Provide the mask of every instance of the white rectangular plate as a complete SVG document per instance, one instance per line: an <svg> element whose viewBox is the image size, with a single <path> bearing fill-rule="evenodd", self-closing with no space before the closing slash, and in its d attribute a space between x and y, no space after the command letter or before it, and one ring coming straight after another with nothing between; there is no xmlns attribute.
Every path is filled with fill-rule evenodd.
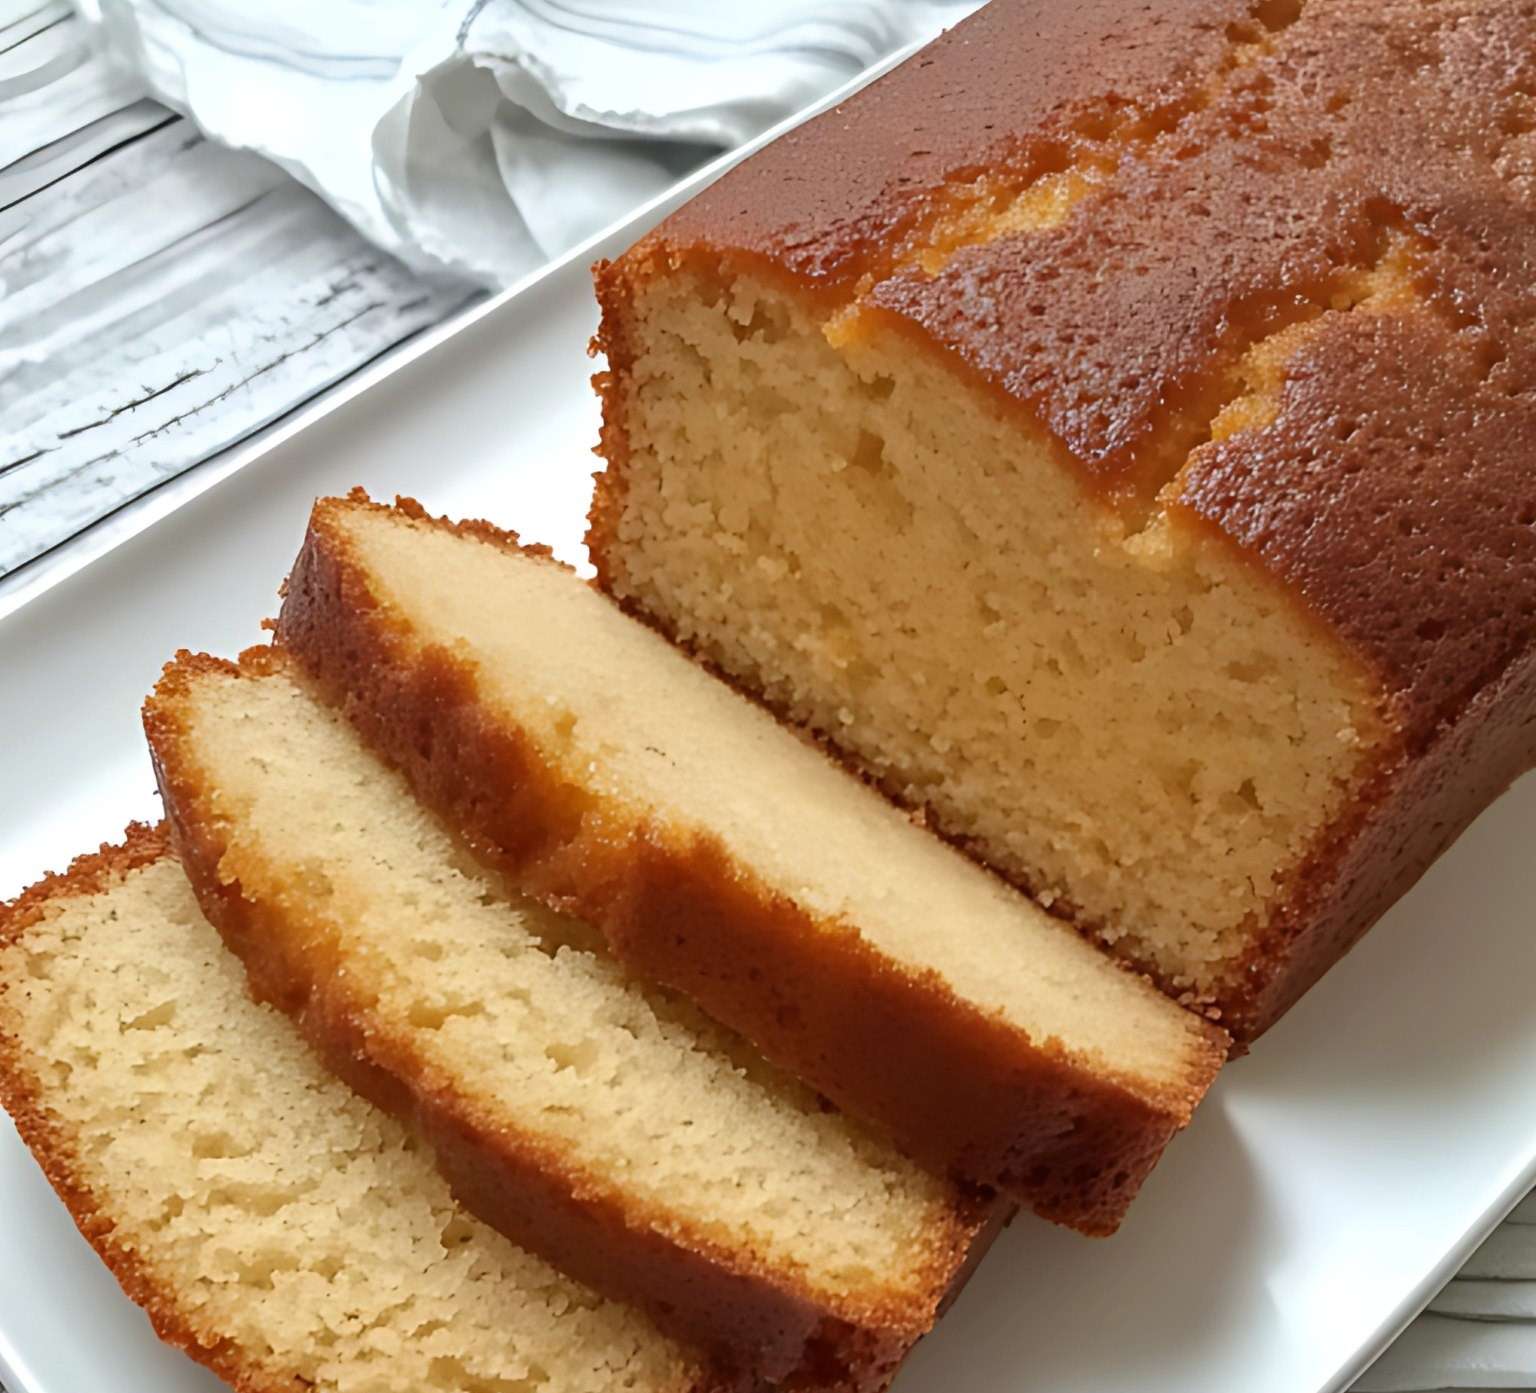
<svg viewBox="0 0 1536 1393"><path fill-rule="evenodd" d="M1531 906L1536 900L1536 780L1505 797L1341 967L1218 1084L1190 1131L1173 1145L1116 1239L1094 1242L1024 1217L1006 1234L939 1332L923 1344L900 1382L903 1393L1313 1393L1344 1388L1536 1178L1536 943ZM656 214L655 208L393 370L386 383L332 404L326 415L267 448L261 467L235 473L0 622L0 897L158 810L137 713L164 660L180 646L229 655L254 642L301 540L311 499L361 483L379 498L405 492L450 515L484 515L578 560L597 423L584 348L596 321L585 261L622 250ZM214 1380L161 1346L89 1252L6 1123L0 1118L0 1377L17 1393L209 1393Z"/></svg>

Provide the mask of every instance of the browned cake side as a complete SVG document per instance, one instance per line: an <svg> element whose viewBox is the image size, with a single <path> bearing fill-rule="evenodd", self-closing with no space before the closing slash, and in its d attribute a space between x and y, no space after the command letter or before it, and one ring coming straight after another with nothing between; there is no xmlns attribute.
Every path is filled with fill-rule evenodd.
<svg viewBox="0 0 1536 1393"><path fill-rule="evenodd" d="M1141 984L1081 947L1036 909L938 848L833 767L541 557L560 595L530 595L518 576L529 564L515 537L486 525L434 521L408 500L386 510L357 495L318 503L303 551L288 582L276 637L374 746L407 775L415 791L518 886L591 920L639 973L678 988L837 1103L888 1128L912 1154L952 1173L1001 1187L1042 1215L1091 1233L1111 1232L1172 1135L1184 1125L1224 1058L1224 1033L1162 1003ZM995 951L1021 965L1039 933L1042 975L1078 972L1082 1023L1109 1014L1104 1030L1145 1036L1118 1058L1095 1058L960 994L942 975L944 959L902 958L813 906L815 891L777 889L715 803L706 816L669 794L619 780L621 743L680 768L731 769L764 826L786 834L821 805L832 808L827 836L868 817L882 852L878 867L839 874L884 883L899 900L931 873L954 887L927 933ZM573 611L558 623L565 654L533 640L528 653L501 653L489 646L558 600ZM673 730L670 715L619 735L601 704L614 699L618 718L638 720L660 692L677 710L695 713ZM370 532L402 534L389 552L363 549ZM1049 967L1057 940L1072 948L1073 967ZM405 562L447 593L420 594ZM453 612L465 598L495 618L482 621ZM499 551L519 563L500 572L487 560ZM1162 1072L1130 1060L1145 1046Z"/></svg>
<svg viewBox="0 0 1536 1393"><path fill-rule="evenodd" d="M1061 4L995 3L886 79L746 162L600 276L606 457L589 538L603 585L744 685L823 734L950 834L1250 1040L1277 1018L1533 758L1536 681L1536 350L1528 269L1536 260L1536 15L1507 0L1226 0ZM960 688L945 707L902 685L908 672L952 672ZM687 401L706 401L737 443L716 444ZM1073 711L1100 721L1114 738L1075 740Z"/></svg>

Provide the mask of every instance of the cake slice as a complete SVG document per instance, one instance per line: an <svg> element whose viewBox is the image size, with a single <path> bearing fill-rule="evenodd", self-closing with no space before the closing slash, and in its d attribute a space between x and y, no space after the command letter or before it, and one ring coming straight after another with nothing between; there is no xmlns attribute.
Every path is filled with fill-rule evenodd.
<svg viewBox="0 0 1536 1393"><path fill-rule="evenodd" d="M415 1120L461 1201L485 1220L598 1290L640 1302L664 1329L707 1347L722 1365L758 1379L879 1390L965 1271L986 1209L839 1114L690 1005L626 979L590 926L522 899L477 865L343 719L293 680L285 654L258 648L236 665L185 655L169 667L146 709L146 723L177 852L206 913L246 965L255 994L290 1013L332 1066L377 1103Z"/></svg>
<svg viewBox="0 0 1536 1393"><path fill-rule="evenodd" d="M388 509L355 497L318 503L278 621L278 642L350 716L369 743L405 771L418 793L522 888L589 918L636 971L680 990L840 1105L887 1128L911 1154L947 1171L1005 1190L1046 1216L1091 1232L1110 1232L1171 1135L1183 1126L1223 1059L1223 1032L1173 1004L994 877L983 872L549 558L484 524L448 525L406 503Z"/></svg>
<svg viewBox="0 0 1536 1393"><path fill-rule="evenodd" d="M409 1393L540 1388L551 1393L697 1393L722 1388L694 1354L664 1337L637 1311L599 1297L460 1211L413 1136L330 1077L281 1015L250 1000L241 968L206 923L162 832L137 826L120 847L106 847L0 909L0 1100L83 1233L160 1334L244 1393Z"/></svg>
<svg viewBox="0 0 1536 1393"><path fill-rule="evenodd" d="M604 472L587 539L603 588L786 718L813 730L902 803L1248 1042L1278 1018L1511 779L1536 762L1536 503L1529 467L1536 435L1536 132L1528 57L1536 48L1536 10L1504 0L1382 4L1375 0L1166 0L1155 5L1022 0L988 5L903 66L733 170L600 274Z"/></svg>

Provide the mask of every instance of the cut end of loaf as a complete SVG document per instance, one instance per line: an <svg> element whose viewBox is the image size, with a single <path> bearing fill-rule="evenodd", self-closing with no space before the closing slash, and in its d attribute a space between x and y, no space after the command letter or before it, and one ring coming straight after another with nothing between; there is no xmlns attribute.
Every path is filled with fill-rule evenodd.
<svg viewBox="0 0 1536 1393"><path fill-rule="evenodd" d="M1528 269L1536 244L1524 155L1530 100L1513 62L1536 38L1533 15L1494 0L1462 6L1453 27L1435 7L1179 0L1131 25L1110 6L988 6L900 69L734 170L598 276L604 457L589 540L600 583L625 605L841 751L941 830L1250 1040L1346 949L1487 796L1531 760L1474 711L1532 661L1536 545L1523 499L1534 416L1520 385L1535 372Z"/></svg>

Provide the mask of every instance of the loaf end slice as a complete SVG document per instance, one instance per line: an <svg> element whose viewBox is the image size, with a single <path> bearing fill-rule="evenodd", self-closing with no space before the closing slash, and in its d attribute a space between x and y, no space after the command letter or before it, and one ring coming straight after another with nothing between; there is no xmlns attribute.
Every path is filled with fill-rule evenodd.
<svg viewBox="0 0 1536 1393"><path fill-rule="evenodd" d="M304 550L288 583L277 638L375 747L403 770L418 793L522 888L584 914L638 972L681 990L841 1106L886 1128L916 1157L956 1175L1002 1189L1043 1215L1089 1232L1110 1232L1171 1136L1185 1124L1225 1056L1224 1032L1175 1005L888 805L883 799L558 565L484 523L450 525L405 502L390 510L356 496L317 504Z"/></svg>
<svg viewBox="0 0 1536 1393"><path fill-rule="evenodd" d="M201 915L162 829L133 826L123 843L84 857L0 910L0 1100L83 1233L160 1334L243 1393L361 1393L539 1387L554 1393L687 1393L720 1388L695 1355L661 1335L637 1312L598 1297L460 1211L412 1136L328 1075L280 1014L249 999L242 970Z"/></svg>

